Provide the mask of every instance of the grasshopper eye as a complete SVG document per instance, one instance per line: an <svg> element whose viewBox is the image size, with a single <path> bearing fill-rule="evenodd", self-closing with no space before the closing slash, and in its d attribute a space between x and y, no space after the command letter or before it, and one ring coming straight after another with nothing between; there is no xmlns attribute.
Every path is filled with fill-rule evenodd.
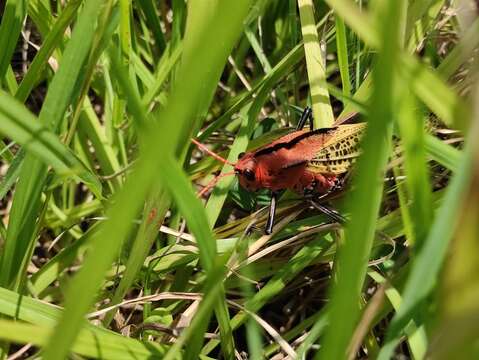
<svg viewBox="0 0 479 360"><path fill-rule="evenodd" d="M245 154L245 152L242 152L238 154L238 159L241 159Z"/></svg>
<svg viewBox="0 0 479 360"><path fill-rule="evenodd" d="M253 171L250 169L245 169L243 173L246 179L250 181L255 181L255 175L254 171Z"/></svg>

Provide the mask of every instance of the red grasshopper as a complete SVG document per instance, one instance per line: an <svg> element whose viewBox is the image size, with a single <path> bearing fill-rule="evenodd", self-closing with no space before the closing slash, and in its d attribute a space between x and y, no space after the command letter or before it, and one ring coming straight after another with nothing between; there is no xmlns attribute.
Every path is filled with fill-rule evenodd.
<svg viewBox="0 0 479 360"><path fill-rule="evenodd" d="M269 215L265 231L268 235L272 232L277 196L280 190L288 189L303 195L324 197L340 187L343 179L360 152L359 143L365 128L365 123L346 125L339 125L335 127L313 130L312 111L308 106L303 112L296 130L270 143L250 152L240 154L237 164L231 163L209 150L205 146L193 139L196 145L220 161L234 166L234 172L224 174L216 178L199 193L199 197L216 184L220 177L236 174L242 187L250 191L256 191L260 189L269 189L272 193ZM326 213L334 219L340 221L345 220L333 210L312 202L313 206ZM308 118L310 122L310 130L302 130Z"/></svg>

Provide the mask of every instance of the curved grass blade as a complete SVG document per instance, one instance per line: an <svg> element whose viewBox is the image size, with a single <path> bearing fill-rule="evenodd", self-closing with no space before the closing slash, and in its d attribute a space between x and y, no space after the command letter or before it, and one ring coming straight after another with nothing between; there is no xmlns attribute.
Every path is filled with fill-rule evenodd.
<svg viewBox="0 0 479 360"><path fill-rule="evenodd" d="M359 297L366 273L369 256L373 241L377 217L382 197L383 181L379 179L387 164L392 134L392 120L394 116L394 90L399 49L399 20L400 8L398 2L383 2L377 1L375 5L378 26L376 30L380 40L378 59L373 72L374 87L367 130L362 144L363 154L359 159L355 181L356 187L349 197L348 202L351 214L351 220L346 226L345 241L340 250L337 259L336 270L337 282L332 285L330 306L330 326L326 333L323 345L315 358L336 359L342 359L346 357L346 350L352 336L359 314Z"/></svg>
<svg viewBox="0 0 479 360"><path fill-rule="evenodd" d="M475 158L479 152L479 144L476 138L479 128L479 111L476 110L476 119L467 139L463 155L458 166L458 170L454 175L447 189L438 214L420 251L417 255L403 292L403 301L388 329L386 341L379 355L379 359L387 359L391 356L403 330L422 303L435 286L439 272L444 261L448 248L449 243L455 231L462 204L466 200L465 196L474 173L477 169L473 166Z"/></svg>
<svg viewBox="0 0 479 360"><path fill-rule="evenodd" d="M20 84L14 96L20 101L24 102L27 98L31 91L42 74L48 62L49 58L53 52L62 42L65 30L77 14L77 11L82 2L81 0L75 0L67 3L65 7L52 28L49 32L38 52L34 58Z"/></svg>
<svg viewBox="0 0 479 360"><path fill-rule="evenodd" d="M220 2L215 12L210 5L202 7L200 12L189 12L196 22L196 26L187 24L184 43L182 62L167 107L159 116L165 120L146 128L141 140L141 154L132 173L128 176L123 189L118 193L112 206L107 213L108 220L103 223L99 230L98 236L94 236L92 242L92 250L66 293L65 312L45 349L44 359L64 359L77 333L85 314L89 309L106 270L110 265L122 242L130 233L132 229L131 221L140 208L159 172L163 163L173 154L181 154L191 135L190 130L198 126L195 122L204 113L212 98L213 92L234 42L241 31L242 22L249 7L249 2ZM198 39L201 43L218 44L207 48L198 45ZM189 342L190 347L198 346L198 340ZM132 114L141 116L141 106ZM194 338L203 337L202 333L198 331ZM209 72L204 72L204 67L208 68Z"/></svg>
<svg viewBox="0 0 479 360"><path fill-rule="evenodd" d="M113 336L113 334L106 336L102 333L96 333L89 329L84 329L79 333L78 338L72 346L71 351L90 358L94 358L114 360L124 358L127 352L130 359L141 359L162 358L166 351L156 344L144 344L131 338L125 337L119 335ZM52 333L53 327L42 326L23 323L16 321L0 320L0 339L22 344L32 344L38 346L42 346L46 344Z"/></svg>
<svg viewBox="0 0 479 360"><path fill-rule="evenodd" d="M398 68L403 71L407 71L413 80L413 89L416 94L434 113L438 115L445 124L458 128L466 128L465 120L470 118L468 112L469 108L461 98L434 72L425 65L419 62L416 57L405 53L399 53L400 65ZM364 12L360 12L356 5L352 2L347 0L325 0L344 20L350 28L370 46L377 49L379 42L379 34L375 30L373 26L374 22L370 20L370 15Z"/></svg>
<svg viewBox="0 0 479 360"><path fill-rule="evenodd" d="M22 296L6 289L0 287L0 313L6 316L13 317L30 324L15 323L20 327L15 327L14 323L3 320L0 338L22 343L33 342L39 345L45 345L49 335L46 330L50 331L62 314L62 309L26 296ZM125 352L139 358L149 358L161 356L165 351L165 347L124 337L108 330L91 325L85 321L80 339L74 346L74 351L87 356L115 359L123 358ZM33 329L35 331L27 335L23 330Z"/></svg>
<svg viewBox="0 0 479 360"><path fill-rule="evenodd" d="M10 164L6 174L2 181L0 185L0 199L3 199L8 192L18 179L25 154L26 151L20 150L15 156Z"/></svg>
<svg viewBox="0 0 479 360"><path fill-rule="evenodd" d="M0 27L0 49L2 49L2 56L0 56L0 81L3 83L6 74L19 37L21 32L23 22L26 15L26 9L29 1L23 0L18 1L16 0L7 0L4 6Z"/></svg>
<svg viewBox="0 0 479 360"><path fill-rule="evenodd" d="M61 143L57 136L50 131L44 126L21 104L9 95L0 91L0 132L23 146L23 148L27 153L31 153L43 161L46 165L50 165L60 177L73 177L77 180L85 183L97 197L101 198L101 184L94 174L89 171L75 155L71 150Z"/></svg>
<svg viewBox="0 0 479 360"><path fill-rule="evenodd" d="M33 248L35 224L40 208L40 198L46 179L48 168L33 155L27 155L24 161L15 193L11 211L6 241L0 271L0 284L12 288L19 288L21 284L28 261L29 248ZM77 22L71 39L68 43L58 71L55 75L45 99L39 118L40 125L56 132L63 119L67 107L71 103L78 85L76 80L89 53L95 31L95 21L101 8L95 0L88 0Z"/></svg>

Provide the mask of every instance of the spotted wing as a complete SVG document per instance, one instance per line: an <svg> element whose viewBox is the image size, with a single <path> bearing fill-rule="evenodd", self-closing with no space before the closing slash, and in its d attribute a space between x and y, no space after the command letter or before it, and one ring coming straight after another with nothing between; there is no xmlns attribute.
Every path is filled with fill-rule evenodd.
<svg viewBox="0 0 479 360"><path fill-rule="evenodd" d="M360 140L366 128L366 123L359 123L361 124L344 125L340 125L331 137L317 153L315 157L308 163L307 170L318 173L327 174L336 174L338 175L347 172L360 154Z"/></svg>

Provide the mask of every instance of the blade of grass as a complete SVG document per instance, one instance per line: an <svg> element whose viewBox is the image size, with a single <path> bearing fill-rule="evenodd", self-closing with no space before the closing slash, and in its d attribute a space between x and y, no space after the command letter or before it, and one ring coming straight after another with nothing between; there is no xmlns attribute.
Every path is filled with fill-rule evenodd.
<svg viewBox="0 0 479 360"><path fill-rule="evenodd" d="M28 15L33 21L35 25L38 29L43 38L45 38L47 34L52 27L53 19L53 14L54 12L51 5L48 1L42 0L28 0ZM55 10L60 12L62 8L57 5Z"/></svg>
<svg viewBox="0 0 479 360"><path fill-rule="evenodd" d="M319 317L308 333L307 337L304 340L298 348L297 352L298 358L302 359L310 348L324 331L329 324L328 314L324 311L322 311Z"/></svg>
<svg viewBox="0 0 479 360"><path fill-rule="evenodd" d="M414 56L404 53L399 53L400 63L399 69L409 72L409 76L413 79L413 88L416 94L432 111L438 115L445 124L462 129L466 128L465 119L469 119L468 108L467 104L449 87L445 83L440 77L425 65L420 63ZM369 19L370 15L364 12L361 13L355 4L347 0L325 0L344 20L348 26L370 46L374 48L378 48L378 35L374 32L373 22ZM430 90L435 88L435 92Z"/></svg>
<svg viewBox="0 0 479 360"><path fill-rule="evenodd" d="M461 37L461 38L457 45L449 52L447 56L439 65L436 70L446 79L453 75L453 74L463 63L469 59L474 50L479 46L479 38L477 35L479 32L479 18L476 19Z"/></svg>
<svg viewBox="0 0 479 360"><path fill-rule="evenodd" d="M150 359L153 357L161 358L166 352L166 350L157 345L150 344L149 347L144 346L139 342L130 338L119 336L105 336L101 333L95 333L86 329L81 331L76 342L72 346L72 352L92 358L97 358L114 360L124 358L127 352L130 359ZM0 320L0 338L6 340L17 343L26 344L32 344L38 346L43 346L48 340L51 335L53 328L42 326L22 323L15 321Z"/></svg>
<svg viewBox="0 0 479 360"><path fill-rule="evenodd" d="M338 63L342 84L342 88L344 96L351 96L351 82L349 72L348 47L347 36L346 31L346 27L343 19L336 15L335 17L336 39L337 49Z"/></svg>
<svg viewBox="0 0 479 360"><path fill-rule="evenodd" d="M66 291L65 311L45 348L44 359L64 359L76 337L83 321L83 317L90 307L95 293L104 276L105 272L115 257L122 242L130 233L134 225L132 220L140 209L142 201L146 196L150 178L154 176L155 170L146 162L139 160L136 166L132 171L132 176L127 178L123 190L113 200L116 205L110 208L106 214L108 220L101 224L98 232L92 236L90 245L91 249L90 255L86 258L82 267ZM144 176L133 176L137 171Z"/></svg>
<svg viewBox="0 0 479 360"><path fill-rule="evenodd" d="M374 23L371 18L371 15L366 12L360 10L354 2L347 0L324 0L336 13L338 17L339 15L349 27L366 43L370 46L376 48L379 44L380 40L379 35L375 30L373 25Z"/></svg>
<svg viewBox="0 0 479 360"><path fill-rule="evenodd" d="M256 116L257 116L266 98L264 91L263 96L259 95L255 101L255 106L247 106L243 108L239 115L242 119L242 125L230 150L227 160L231 162L237 161L238 156L241 152L246 151L249 139L254 128ZM225 177L217 184L208 200L205 208L211 229L215 224L219 216L224 203L227 197L229 189L235 180L234 177ZM221 173L224 174L234 169L231 165L225 164L222 169Z"/></svg>
<svg viewBox="0 0 479 360"><path fill-rule="evenodd" d="M178 164L171 160L166 160L164 169L168 169L161 173L163 183L169 188L169 192L182 214L184 215L188 225L195 237L198 243L200 260L207 273L210 277L217 276L211 274L215 266L215 259L217 251L216 247L216 243L213 238L203 206L192 191L191 186L187 178L181 170ZM207 327L207 323L205 320L191 336L191 341L186 345L185 354L185 359L196 359L203 342L203 335ZM222 339L231 338L227 340L231 342L231 349L224 349L226 358L234 358L234 346L232 342L231 329L227 329L228 333L222 335ZM221 306L220 301L224 301L224 293L222 282L218 285L214 285L217 290L217 295L214 301L217 307ZM219 321L227 321L229 326L229 315L218 314ZM206 286L203 293L207 294L209 292ZM209 305L209 312L213 312L213 307ZM227 308L223 308L219 311L227 311ZM223 320L219 318L223 316Z"/></svg>
<svg viewBox="0 0 479 360"><path fill-rule="evenodd" d="M322 255L333 244L325 236L320 236L314 240L305 244L289 261L276 272L273 276L244 306L251 311L257 312L271 299L283 290L288 283L294 279L297 274L310 264L318 257ZM241 326L247 319L247 315L243 312L239 312L231 321L231 325L233 330ZM202 354L207 355L219 344L219 340L211 340L203 347Z"/></svg>
<svg viewBox="0 0 479 360"><path fill-rule="evenodd" d="M337 282L332 285L330 306L330 327L326 333L323 346L318 353L316 358L322 357L328 359L342 359L346 357L346 349L349 343L359 316L359 297L366 273L367 265L373 241L377 217L382 196L383 185L382 174L387 163L392 133L392 120L394 116L394 90L399 49L399 19L400 9L398 2L379 2L375 2L377 32L380 42L377 62L373 72L374 87L367 132L362 143L363 155L359 158L356 178L354 180L356 187L349 197L348 203L351 215L351 220L346 226L345 241L339 252L336 268Z"/></svg>
<svg viewBox="0 0 479 360"><path fill-rule="evenodd" d="M92 104L88 99L85 99L80 116L78 136L85 137L91 142L91 145L95 151L95 156L97 159L103 175L110 175L118 172L121 168L113 149L109 144L100 122L94 111ZM121 182L121 178L117 177L110 180L114 188L119 189Z"/></svg>
<svg viewBox="0 0 479 360"><path fill-rule="evenodd" d="M328 89L326 85L326 59L323 57L319 42L318 34L316 28L316 23L314 19L314 6L312 0L298 0L299 11L304 44L304 48L308 74L314 119L315 128L331 127L334 122L334 117L330 102Z"/></svg>
<svg viewBox="0 0 479 360"><path fill-rule="evenodd" d="M92 249L83 266L70 286L66 295L65 312L45 349L44 358L48 360L53 359L64 359L75 337L84 315L88 311L105 272L110 265L122 242L131 231L131 221L136 214L166 159L173 154L180 154L188 141L191 129L198 127L194 123L208 106L212 98L213 91L236 38L240 33L243 20L249 7L249 2L219 3L212 9L213 4L205 5L195 1L199 11L188 12L194 23L186 26L183 57L179 73L166 109L160 116L165 120L158 123L151 129L145 128L143 150L135 168L127 179L123 189L119 192L107 214L108 220L100 227L99 234L92 239ZM141 106L132 114L141 117L136 120L146 123ZM219 44L218 46L206 48L199 44ZM191 341L188 346L197 347L197 341ZM202 71L206 67L210 72ZM202 337L201 330L197 335Z"/></svg>
<svg viewBox="0 0 479 360"><path fill-rule="evenodd" d="M147 108L150 104L158 94L168 76L175 65L178 61L182 52L182 47L179 43L178 47L171 51L171 55L169 46L165 51L159 62L155 76L154 83L152 87L148 89L142 100L143 105Z"/></svg>
<svg viewBox="0 0 479 360"><path fill-rule="evenodd" d="M468 112L470 107L455 93L453 89L449 86L437 75L413 57L405 56L402 59L402 65L401 69L407 71L412 80L412 88L414 92L447 126L464 130L468 127L467 120L471 118Z"/></svg>
<svg viewBox="0 0 479 360"><path fill-rule="evenodd" d="M19 101L24 102L34 87L37 81L42 75L50 57L55 49L61 47L65 30L77 14L77 11L82 2L79 0L75 0L67 3L65 8L55 23L53 27L49 32L38 52L34 58L20 84L15 94L15 96Z"/></svg>
<svg viewBox="0 0 479 360"><path fill-rule="evenodd" d="M462 156L462 151L455 148L447 144L436 137L432 135L425 135L424 145L428 154L431 158L447 168L453 172L457 172L458 165Z"/></svg>
<svg viewBox="0 0 479 360"><path fill-rule="evenodd" d="M25 296L21 295L0 287L0 313L7 316L33 324L43 329L50 328L56 324L62 313L61 309L38 300ZM91 325L84 321L84 331L89 335L83 336L83 340L93 337L97 340L96 346L90 346L90 343L82 349L92 355L96 353L101 357L101 353L114 355L118 358L122 358L121 353L129 353L144 357L158 356L164 352L163 347L153 343L143 342L121 336L111 331ZM18 336L22 336L22 333L13 332L11 337ZM33 337L25 341L33 341L38 337ZM9 334L3 331L6 340ZM11 338L11 340L23 341L19 339Z"/></svg>
<svg viewBox="0 0 479 360"><path fill-rule="evenodd" d="M19 288L24 275L24 270L29 260L26 256L32 246L34 239L35 222L40 208L40 197L47 174L47 167L33 155L27 155L22 166L13 202L0 272L0 284L12 288ZM95 31L93 24L100 9L94 0L89 0L84 8L65 51L60 67L51 84L39 116L39 123L56 132L63 119L67 107L73 96L77 77L88 54Z"/></svg>
<svg viewBox="0 0 479 360"><path fill-rule="evenodd" d="M427 338L425 330L423 326L418 327L413 320L405 330L406 335L408 336L408 340L411 351L415 359L422 359L426 353L428 343L427 342ZM392 286L388 286L385 291L386 296L393 307L396 311L400 306L402 300L400 292ZM375 271L371 271L367 274L379 284L387 283L387 281L381 274Z"/></svg>
<svg viewBox="0 0 479 360"><path fill-rule="evenodd" d="M13 159L8 169L6 174L2 180L0 187L0 199L3 199L8 192L11 188L16 182L20 173L22 163L25 156L25 151L20 150Z"/></svg>
<svg viewBox="0 0 479 360"><path fill-rule="evenodd" d="M0 27L0 49L2 49L2 55L0 58L0 82L3 83L13 54L19 37L21 32L23 22L26 15L26 8L29 2L25 0L7 0L4 7Z"/></svg>
<svg viewBox="0 0 479 360"><path fill-rule="evenodd" d="M458 165L458 170L454 175L448 187L439 211L421 250L417 255L403 292L403 301L388 329L385 343L379 355L379 359L387 359L391 356L403 330L420 304L424 301L436 284L438 275L447 253L449 243L456 229L461 206L466 199L465 195L472 179L474 167L472 165L474 157L479 151L479 144L476 140L476 135L479 130L479 111L477 111L476 118L467 139L463 155Z"/></svg>
<svg viewBox="0 0 479 360"><path fill-rule="evenodd" d="M15 74L12 68L12 66L8 66L7 71L5 78L5 85L8 90L8 91L10 94L14 94L17 90L18 89L18 85Z"/></svg>
<svg viewBox="0 0 479 360"><path fill-rule="evenodd" d="M77 259L82 251L86 249L91 237L97 230L97 226L93 225L83 236L78 239L71 245L62 249L62 251L55 256L30 278L31 283L30 288L31 292L38 295L48 287L53 282L58 279L61 273Z"/></svg>
<svg viewBox="0 0 479 360"><path fill-rule="evenodd" d="M162 223L169 206L169 197L160 191L155 195L151 195L151 199L148 199L140 226L137 233L128 258L125 272L112 297L110 304L116 304L121 301L134 281L142 266L156 236L157 232L157 224ZM144 111L138 95L131 84L125 67L120 64L119 60L115 56L110 56L112 77L116 79L123 94L124 92L129 111L137 114L135 124L139 133L144 132L148 122L147 116ZM112 320L117 310L112 310L106 314L103 322L106 327ZM113 48L111 52L116 54L117 50ZM155 214L152 218L151 214Z"/></svg>
<svg viewBox="0 0 479 360"><path fill-rule="evenodd" d="M410 216L413 226L413 239L411 239L412 244L419 250L423 243L432 223L433 215L432 210L431 185L429 182L429 174L426 157L426 151L424 143L424 125L420 118L416 112L416 101L412 94L407 92L403 96L403 102L400 106L400 114L398 122L402 143L404 149L406 182L410 200Z"/></svg>
<svg viewBox="0 0 479 360"><path fill-rule="evenodd" d="M146 19L149 28L152 32L155 40L155 44L159 51L162 52L165 50L166 46L164 35L162 31L160 22L157 13L156 9L155 4L152 0L139 0L139 5L142 10L142 12Z"/></svg>
<svg viewBox="0 0 479 360"><path fill-rule="evenodd" d="M97 197L101 197L101 185L99 181L78 159L73 152L60 142L57 136L46 128L21 104L8 94L0 91L0 131L7 136L23 146L24 150L28 153L33 153L46 164L52 166L59 176L65 177L72 176L78 180L83 182L95 193Z"/></svg>

